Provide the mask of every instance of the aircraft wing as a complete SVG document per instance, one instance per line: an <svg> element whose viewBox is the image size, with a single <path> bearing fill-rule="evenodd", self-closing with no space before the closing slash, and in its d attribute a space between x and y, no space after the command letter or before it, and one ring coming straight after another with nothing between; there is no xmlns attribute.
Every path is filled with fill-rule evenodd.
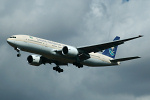
<svg viewBox="0 0 150 100"><path fill-rule="evenodd" d="M89 53L94 52L98 52L106 49L120 45L127 41L128 41L138 38L142 37L144 36L140 35L139 36L131 38L120 40L115 41L102 44L95 45L91 46L88 46L79 48L77 49L83 52Z"/></svg>

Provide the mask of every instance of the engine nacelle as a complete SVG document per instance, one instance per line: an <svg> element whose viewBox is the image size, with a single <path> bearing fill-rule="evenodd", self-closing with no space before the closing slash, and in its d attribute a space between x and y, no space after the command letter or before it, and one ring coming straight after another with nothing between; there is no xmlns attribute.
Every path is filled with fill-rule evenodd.
<svg viewBox="0 0 150 100"><path fill-rule="evenodd" d="M77 49L77 48L70 46L64 46L62 50L62 54L67 56L74 57L78 55L79 53Z"/></svg>
<svg viewBox="0 0 150 100"><path fill-rule="evenodd" d="M34 66L38 66L42 64L42 60L40 56L36 55L29 55L27 58L27 60L29 64Z"/></svg>

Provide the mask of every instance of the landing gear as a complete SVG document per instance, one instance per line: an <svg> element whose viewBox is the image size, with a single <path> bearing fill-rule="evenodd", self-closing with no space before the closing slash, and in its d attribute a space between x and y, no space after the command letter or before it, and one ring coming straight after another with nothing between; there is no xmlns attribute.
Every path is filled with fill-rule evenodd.
<svg viewBox="0 0 150 100"><path fill-rule="evenodd" d="M16 47L17 48L13 48L18 52L17 57L20 57L21 56L20 51L20 49Z"/></svg>
<svg viewBox="0 0 150 100"><path fill-rule="evenodd" d="M64 71L62 70L64 69L62 69L58 66L54 67L53 66L53 70L60 72L59 73Z"/></svg>
<svg viewBox="0 0 150 100"><path fill-rule="evenodd" d="M72 64L78 67L78 68L82 68L84 66L82 64L75 62Z"/></svg>
<svg viewBox="0 0 150 100"><path fill-rule="evenodd" d="M20 57L21 55L22 54L17 54L17 57Z"/></svg>

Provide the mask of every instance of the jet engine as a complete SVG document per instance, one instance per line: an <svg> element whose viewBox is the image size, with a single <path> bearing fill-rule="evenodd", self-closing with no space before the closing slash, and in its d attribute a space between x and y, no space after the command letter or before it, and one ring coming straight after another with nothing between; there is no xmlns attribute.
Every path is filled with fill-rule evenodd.
<svg viewBox="0 0 150 100"><path fill-rule="evenodd" d="M40 56L36 55L29 55L27 58L27 60L29 64L34 66L38 66L42 64L42 60Z"/></svg>
<svg viewBox="0 0 150 100"><path fill-rule="evenodd" d="M77 48L70 46L64 46L62 50L62 54L70 57L74 57L78 55L79 53L77 49Z"/></svg>

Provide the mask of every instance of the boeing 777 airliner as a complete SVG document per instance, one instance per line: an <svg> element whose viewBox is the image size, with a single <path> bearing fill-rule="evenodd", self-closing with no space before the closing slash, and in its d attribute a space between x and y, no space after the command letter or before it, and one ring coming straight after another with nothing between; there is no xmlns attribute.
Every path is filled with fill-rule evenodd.
<svg viewBox="0 0 150 100"><path fill-rule="evenodd" d="M116 59L115 58L116 53L118 45L120 45L127 41L142 37L141 35L140 35L136 37L120 40L120 37L116 36L113 42L109 42L107 43L89 46L76 48L76 47L59 43L43 39L27 35L14 35L7 39L8 44L10 45L18 52L17 57L19 57L21 56L20 52L21 50L24 51L36 54L37 55L29 55L27 58L27 60L30 65L37 66L48 63L50 64L52 63L56 64L56 67L53 67L53 70L58 71L59 73L64 71L58 66L64 65L68 65L68 63L70 63L78 67L79 68L83 67L83 65L94 67L107 66L120 65L120 62L134 59L141 58L137 56L133 57L131 57ZM104 51L101 53L97 53L101 51Z"/></svg>

